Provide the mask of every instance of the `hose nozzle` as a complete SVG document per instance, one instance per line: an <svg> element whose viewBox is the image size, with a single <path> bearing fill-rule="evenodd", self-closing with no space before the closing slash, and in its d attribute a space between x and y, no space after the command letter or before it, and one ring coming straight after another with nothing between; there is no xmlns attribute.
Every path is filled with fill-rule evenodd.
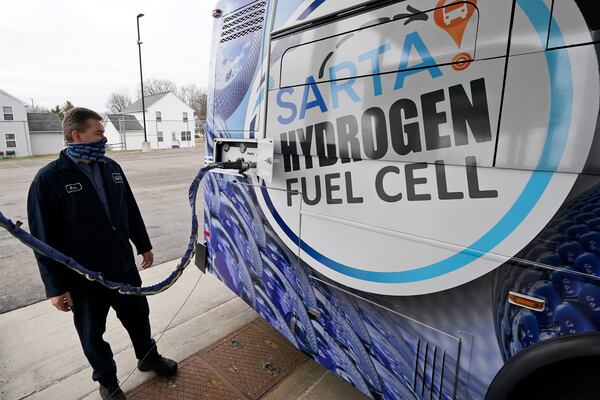
<svg viewBox="0 0 600 400"><path fill-rule="evenodd" d="M244 161L244 158L240 158L235 161L226 161L222 163L221 168L226 169L232 169L237 170L241 174L250 169L251 168L256 168L257 165L256 162L250 162Z"/></svg>

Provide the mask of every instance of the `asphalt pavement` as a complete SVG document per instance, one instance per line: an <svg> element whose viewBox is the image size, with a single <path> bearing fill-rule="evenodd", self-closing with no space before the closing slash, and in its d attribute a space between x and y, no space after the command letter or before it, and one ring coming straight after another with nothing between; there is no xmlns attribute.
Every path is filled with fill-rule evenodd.
<svg viewBox="0 0 600 400"><path fill-rule="evenodd" d="M154 248L155 264L159 264L179 258L185 250L189 236L190 222L190 210L187 201L187 190L197 171L204 162L204 143L198 143L198 148L161 150L148 153L135 152L119 153L114 152L108 155L121 165L131 186L141 211ZM0 314L44 300L45 296L43 287L32 251L0 228ZM0 160L0 211L14 221L19 220L23 222L23 228L28 230L26 207L27 192L30 184L37 171L56 157L39 158L4 160ZM202 208L199 203L198 209L201 214Z"/></svg>

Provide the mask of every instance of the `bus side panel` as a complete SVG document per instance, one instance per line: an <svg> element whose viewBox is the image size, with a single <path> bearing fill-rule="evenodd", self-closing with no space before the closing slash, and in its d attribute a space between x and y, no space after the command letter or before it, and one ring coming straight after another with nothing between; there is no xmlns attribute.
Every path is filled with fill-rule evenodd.
<svg viewBox="0 0 600 400"><path fill-rule="evenodd" d="M537 342L565 335L587 332L598 332L600 328L600 178L587 176L580 180L576 185L573 193L583 190L568 201L532 243L511 261L494 271L494 315L498 340L505 361ZM509 303L507 298L509 291L525 294L545 301L545 309L541 312L532 311Z"/></svg>
<svg viewBox="0 0 600 400"><path fill-rule="evenodd" d="M600 328L600 171L598 160L600 148L600 60L600 45L596 44L599 17L589 6L588 2L576 0L554 0L548 34L541 33L547 40L547 51L513 56L509 59L504 102L496 162L496 167L524 169L567 174L577 177L570 192L559 210L533 240L509 262L494 271L494 316L498 341L505 361L538 342L552 338L583 332L597 332ZM533 311L510 304L507 298L509 290L546 301L543 312ZM566 145L558 139L544 147L542 133L559 130L561 125L569 126L569 141ZM542 90L543 85L548 95L534 99L532 93ZM536 59L545 60L546 68L533 68ZM550 112L539 113L544 102L550 103ZM552 162L552 155L561 151L562 157ZM546 74L550 85L539 80ZM528 112L524 114L522 104L528 104ZM517 13L515 25L520 18Z"/></svg>
<svg viewBox="0 0 600 400"><path fill-rule="evenodd" d="M479 399L484 397L487 387L504 362L536 342L565 334L599 330L600 222L600 192L596 175L580 175L560 210L540 232L532 242L500 268L479 278L450 289L420 296L387 296L375 295L348 288L325 277L299 258L299 241L290 240L281 234L272 214L273 202L288 205L277 210L292 231L300 232L302 212L306 209L298 192L288 190L281 175L273 181L280 185L278 190L259 185L255 180L212 173L207 176L205 190L205 221L211 270L297 347L372 398L398 399L439 398ZM545 299L547 308L542 312L534 312L507 303L507 295L509 290ZM231 134L225 121L218 114L209 112L208 156L212 156L211 136ZM255 74L243 98L251 91L256 98L238 104L260 104L260 89L266 80L275 91L277 82ZM518 151L516 147L499 147L509 142L510 131L506 130L499 135L498 162L511 159L503 154ZM509 178L529 172L527 166L517 169L487 168L481 173L502 174ZM252 108L244 106L243 137L251 134ZM583 169L597 174L593 150ZM571 186L577 175L564 171L556 174ZM527 59L546 57L542 54L520 54L526 72ZM340 240L338 245L343 252L362 248L355 244L351 246ZM272 49L270 57L280 57L287 46L283 49ZM300 159L304 163L309 157L327 163L326 158L312 155ZM536 127L530 124L526 133L535 135ZM279 153L274 161L284 164L284 157ZM574 54L583 54L588 50L566 50ZM306 1L304 7L319 2ZM591 149L597 149L597 136ZM270 137L284 132L269 132ZM518 68L508 73L522 73ZM291 40L289 46L300 44Z"/></svg>
<svg viewBox="0 0 600 400"><path fill-rule="evenodd" d="M600 215L600 191L597 178L593 180L592 187L575 194L532 243L512 260L490 274L457 288L424 296L392 297L375 296L345 288L316 273L279 239L259 207L261 191L267 189L253 186L242 178L210 174L210 189L205 194L211 272L215 274L297 347L371 397L390 399L431 398L483 398L487 387L504 362L539 341L574 333L599 331L600 327ZM509 290L544 299L547 305L543 312L531 311L509 303L507 297ZM298 216L300 206L298 201L294 206ZM489 338L498 338L498 345ZM258 249L260 263L255 256Z"/></svg>
<svg viewBox="0 0 600 400"><path fill-rule="evenodd" d="M456 326L475 328L475 313L463 313L456 301L465 298L465 290L432 297L424 296L415 304L415 298L370 298L364 293L350 291L316 273L297 257L297 250L283 243L273 229L259 206L261 191L270 191L272 196L288 194L281 191L253 185L249 179L212 173L207 176L207 187L205 191L205 214L210 271L226 284L299 349L370 397L389 399L441 399L468 398L469 361L474 335L466 331L458 330ZM471 294L489 293L491 287L488 281L474 285ZM485 392L486 382L474 383L470 384L480 396ZM494 366L493 358L499 359L498 351L492 348L493 357L488 357L487 366ZM449 302L455 304L453 316L442 306ZM300 201L296 200L292 206L299 218ZM498 365L487 373L491 378ZM460 318L463 322L459 323L452 318ZM487 375L479 369L479 376Z"/></svg>
<svg viewBox="0 0 600 400"><path fill-rule="evenodd" d="M495 166L501 168L571 173L578 174L584 169L588 152L594 139L600 98L598 97L599 77L598 60L594 44L520 55L510 56L508 63L501 124L499 132ZM554 140L546 144L549 135L554 135ZM561 138L560 132L564 126L566 134Z"/></svg>
<svg viewBox="0 0 600 400"><path fill-rule="evenodd" d="M599 97L575 93L573 100L584 103L573 106L574 117L570 121L574 128L571 134L581 136L583 141L591 139L591 148L587 157L576 147L567 151L560 168L569 171L581 171L562 207L537 236L511 261L494 271L494 314L497 336L505 362L536 342L576 333L600 331L600 169L598 159L600 148L600 128ZM572 66L584 79L577 81L574 91L598 90L600 47L598 43L550 50L540 56L569 52ZM500 134L498 149L512 140L529 142L536 134L532 126L523 133L522 126L510 132L519 118L516 111L505 115L514 118ZM531 311L508 303L507 296L510 290L545 300L544 312ZM525 166L522 151L535 146L512 143L512 147L502 154L499 150L499 161L513 165ZM589 115L595 116L595 124L584 122ZM508 89L507 96L525 97L526 93L512 94ZM523 64L523 60L518 60L515 64Z"/></svg>

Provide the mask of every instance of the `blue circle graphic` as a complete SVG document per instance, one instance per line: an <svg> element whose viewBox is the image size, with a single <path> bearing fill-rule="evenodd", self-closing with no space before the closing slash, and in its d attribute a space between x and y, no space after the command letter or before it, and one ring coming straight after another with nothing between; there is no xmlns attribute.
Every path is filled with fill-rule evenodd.
<svg viewBox="0 0 600 400"><path fill-rule="evenodd" d="M468 247L445 259L428 265L407 270L386 272L365 270L345 265L331 259L317 251L296 235L283 219L275 208L264 185L261 189L266 205L277 223L287 236L307 254L328 268L353 278L376 283L406 283L422 281L440 276L464 267L493 249L510 235L531 212L545 191L558 167L565 147L569 132L572 108L573 90L571 68L567 49L560 49L545 52L550 80L550 93L551 99L548 132L542 153L537 165L520 195L511 207L493 227ZM564 43L560 29L553 19L548 32L548 22L552 18L549 10L542 0L516 0L519 6L530 20L538 35L543 48L546 44L546 38L549 33L557 40L558 47Z"/></svg>

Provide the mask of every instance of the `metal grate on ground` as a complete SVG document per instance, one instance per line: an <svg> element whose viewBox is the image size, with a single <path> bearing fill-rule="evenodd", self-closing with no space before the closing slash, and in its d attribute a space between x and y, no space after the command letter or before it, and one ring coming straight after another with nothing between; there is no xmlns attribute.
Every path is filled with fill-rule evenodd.
<svg viewBox="0 0 600 400"><path fill-rule="evenodd" d="M156 377L130 392L127 397L134 400L163 399L167 400L194 399L234 400L258 399L266 393L308 358L299 351L265 321L258 319L218 342L181 362L178 373L175 377L168 379Z"/></svg>

